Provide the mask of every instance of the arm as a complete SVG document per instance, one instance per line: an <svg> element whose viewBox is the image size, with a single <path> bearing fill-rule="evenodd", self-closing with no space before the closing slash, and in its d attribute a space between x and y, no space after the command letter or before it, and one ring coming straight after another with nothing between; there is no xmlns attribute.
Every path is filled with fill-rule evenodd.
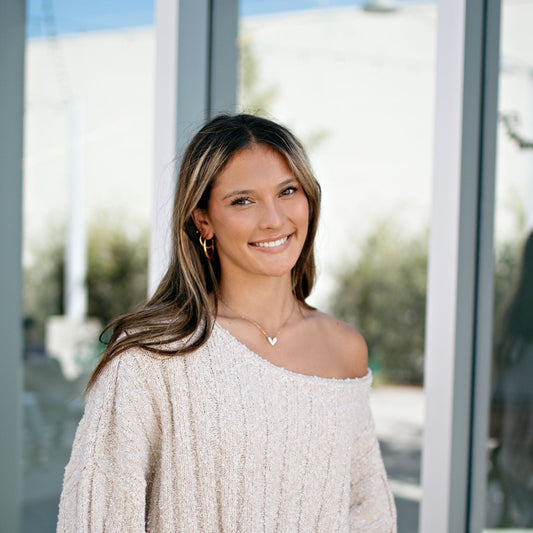
<svg viewBox="0 0 533 533"><path fill-rule="evenodd" d="M158 434L157 419L145 369L147 365L131 353L123 353L109 363L91 390L85 412L77 431L70 461L65 470L63 489L60 502L57 533L94 533L106 531L127 531L131 533L145 531L145 510L153 452Z"/></svg>
<svg viewBox="0 0 533 533"><path fill-rule="evenodd" d="M375 431L375 427L369 405L368 392L367 390L362 403L363 419L360 432L355 443L352 458L351 488L350 497L350 531L356 532L363 531L367 533L395 533L397 528L395 503L388 482Z"/></svg>

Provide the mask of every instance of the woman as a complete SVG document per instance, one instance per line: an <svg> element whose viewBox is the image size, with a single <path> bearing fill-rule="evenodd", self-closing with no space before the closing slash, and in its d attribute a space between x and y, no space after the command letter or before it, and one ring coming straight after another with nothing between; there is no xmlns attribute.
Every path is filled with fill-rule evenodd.
<svg viewBox="0 0 533 533"><path fill-rule="evenodd" d="M499 341L495 354L493 371L494 379L491 410L491 435L496 445L492 452L492 470L490 474L491 481L500 484L500 497L499 501L502 512L497 527L533 528L533 389L532 385L533 363L533 231L527 238L523 249L520 272L513 294L504 313Z"/></svg>
<svg viewBox="0 0 533 533"><path fill-rule="evenodd" d="M217 116L195 135L184 155L174 200L172 262L154 295L140 311L119 318L109 325L113 335L89 383L89 399L66 470L57 531L246 532L395 532L395 510L377 442L368 401L370 383L365 342L356 331L304 303L315 278L313 247L319 211L320 191L300 142L286 129L270 121L249 115Z"/></svg>

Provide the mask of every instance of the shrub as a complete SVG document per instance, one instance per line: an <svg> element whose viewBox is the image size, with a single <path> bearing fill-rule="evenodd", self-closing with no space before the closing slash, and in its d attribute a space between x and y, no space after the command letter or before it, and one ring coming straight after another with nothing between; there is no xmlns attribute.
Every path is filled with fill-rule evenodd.
<svg viewBox="0 0 533 533"><path fill-rule="evenodd" d="M427 237L404 238L388 224L379 224L363 243L358 260L347 265L339 271L337 286L332 298L332 313L358 329L366 339L369 349L369 364L383 380L405 383L422 383L423 375L424 334L426 294Z"/></svg>
<svg viewBox="0 0 533 533"><path fill-rule="evenodd" d="M144 230L135 232L129 231L124 224L106 223L100 218L99 222L91 224L89 228L87 277L88 299L88 315L99 319L104 325L112 318L132 310L146 299L148 252L148 231ZM64 314L63 296L64 292L65 245L65 229L53 228L39 246L32 251L32 261L24 272L24 298L25 314L33 329L32 342L42 343L44 338L44 326L49 315Z"/></svg>

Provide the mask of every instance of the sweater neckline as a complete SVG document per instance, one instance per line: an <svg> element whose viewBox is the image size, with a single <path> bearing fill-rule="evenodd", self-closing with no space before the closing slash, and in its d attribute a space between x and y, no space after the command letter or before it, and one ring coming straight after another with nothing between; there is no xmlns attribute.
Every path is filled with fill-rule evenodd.
<svg viewBox="0 0 533 533"><path fill-rule="evenodd" d="M307 374L290 370L282 366L273 363L255 352L238 339L230 332L215 320L214 324L216 328L244 353L248 355L253 362L258 366L262 366L278 373L289 377L305 381L316 383L339 385L345 386L349 385L370 383L372 379L372 374L369 368L364 376L351 378L338 378Z"/></svg>

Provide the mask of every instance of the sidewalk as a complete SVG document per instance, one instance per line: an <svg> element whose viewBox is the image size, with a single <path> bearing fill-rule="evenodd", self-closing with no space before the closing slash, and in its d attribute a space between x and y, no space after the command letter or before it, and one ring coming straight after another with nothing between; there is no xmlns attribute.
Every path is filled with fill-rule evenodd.
<svg viewBox="0 0 533 533"><path fill-rule="evenodd" d="M392 490L394 494L398 513L398 533L416 533L418 529L418 517L422 491L420 484L420 470L425 401L423 388L417 387L384 385L373 388L371 396L371 404L376 424L376 428L384 461Z"/></svg>

